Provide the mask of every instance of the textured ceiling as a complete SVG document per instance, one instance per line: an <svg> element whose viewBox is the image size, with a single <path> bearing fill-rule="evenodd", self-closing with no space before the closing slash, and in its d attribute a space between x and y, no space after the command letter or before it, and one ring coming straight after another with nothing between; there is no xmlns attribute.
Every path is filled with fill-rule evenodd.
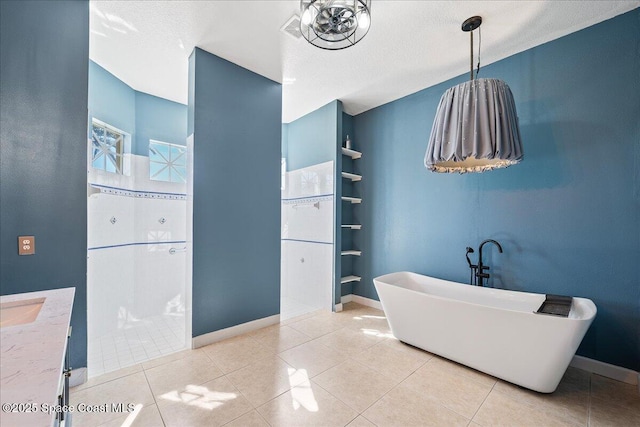
<svg viewBox="0 0 640 427"><path fill-rule="evenodd" d="M372 24L368 35L356 46L340 51L325 51L312 46L303 39L296 40L280 31L280 27L298 10L299 1L203 1L91 1L91 31L90 58L137 90L187 104L188 57L196 46L273 80L283 83L283 122L290 122L335 99L341 99L347 113L357 114L466 72L469 66L469 35L460 30L461 23L470 16L479 15L483 17L481 61L485 65L621 14L640 6L640 1L392 1L372 0Z"/></svg>

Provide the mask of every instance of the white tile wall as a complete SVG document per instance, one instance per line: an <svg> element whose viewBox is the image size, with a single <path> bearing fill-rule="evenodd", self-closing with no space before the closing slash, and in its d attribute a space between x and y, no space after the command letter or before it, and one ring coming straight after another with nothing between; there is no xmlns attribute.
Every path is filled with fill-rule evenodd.
<svg viewBox="0 0 640 427"><path fill-rule="evenodd" d="M88 212L88 320L89 372L92 376L185 348L186 344L186 269L188 252L179 251L172 255L168 250L185 248L187 243L161 243L169 241L186 241L186 228L187 200L151 199L101 193L89 185ZM129 175L119 175L88 169L88 183L139 191L186 194L186 184L151 181L149 177L148 157L128 154L131 167ZM111 248L90 249L112 245L128 245ZM117 218L113 224L110 218Z"/></svg>
<svg viewBox="0 0 640 427"><path fill-rule="evenodd" d="M285 189L282 193L282 210L281 283L281 318L285 319L319 309L332 309L333 256L334 252L334 214L333 185L334 163L331 161L286 173ZM321 199L317 208L312 206L316 201L315 196L331 195Z"/></svg>

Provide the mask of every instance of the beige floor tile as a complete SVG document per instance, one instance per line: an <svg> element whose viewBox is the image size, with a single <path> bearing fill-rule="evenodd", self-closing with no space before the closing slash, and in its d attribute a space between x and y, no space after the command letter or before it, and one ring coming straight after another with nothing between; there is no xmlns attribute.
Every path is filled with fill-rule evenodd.
<svg viewBox="0 0 640 427"><path fill-rule="evenodd" d="M347 425L347 427L376 427L376 426L361 415L360 415Z"/></svg>
<svg viewBox="0 0 640 427"><path fill-rule="evenodd" d="M183 389L189 385L198 385L222 376L222 372L206 354L201 352L187 355L183 358L145 370L145 374L147 378L152 391L155 396L161 395L171 391L175 391Z"/></svg>
<svg viewBox="0 0 640 427"><path fill-rule="evenodd" d="M253 405L256 407L263 404L288 390L292 387L308 379L306 372L294 368L275 355L268 357L227 375L229 379L249 401Z"/></svg>
<svg viewBox="0 0 640 427"><path fill-rule="evenodd" d="M237 337L232 338L209 345L201 348L208 355L225 374L235 371L273 354L273 351L259 344L252 338L246 335L242 335Z"/></svg>
<svg viewBox="0 0 640 427"><path fill-rule="evenodd" d="M561 380L560 384L563 384L575 387L580 389L589 391L590 387L590 381L591 373L583 370L572 367L568 367L563 376Z"/></svg>
<svg viewBox="0 0 640 427"><path fill-rule="evenodd" d="M238 418L225 425L225 427L270 427L267 423L259 413L255 409Z"/></svg>
<svg viewBox="0 0 640 427"><path fill-rule="evenodd" d="M149 405L154 403L154 399L143 372L138 372L133 374L91 387L81 390L70 392L70 404L77 407L79 404L94 405L114 404L121 403L125 405L132 404L136 405L140 404L144 406ZM116 412L82 412L76 411L73 415L73 424L77 426L96 426L120 417L124 414Z"/></svg>
<svg viewBox="0 0 640 427"><path fill-rule="evenodd" d="M640 405L640 394L636 386L593 374L591 377L591 396L602 400L625 406L636 406Z"/></svg>
<svg viewBox="0 0 640 427"><path fill-rule="evenodd" d="M273 325L272 326L255 331L247 335L254 339L259 344L274 351L272 352L279 353L299 345L311 340L311 338L304 334L288 326Z"/></svg>
<svg viewBox="0 0 640 427"><path fill-rule="evenodd" d="M314 316L321 313L326 310L318 310L310 312L284 320L280 322L280 325L288 325L292 323L298 322Z"/></svg>
<svg viewBox="0 0 640 427"><path fill-rule="evenodd" d="M100 427L121 427L125 426L130 427L160 427L164 426L163 420L157 407L154 403L153 405L143 406L145 407L139 406L133 411L127 415L122 416L104 424L100 425Z"/></svg>
<svg viewBox="0 0 640 427"><path fill-rule="evenodd" d="M615 404L610 401L606 401L599 398L593 397L591 401L589 426L594 427L623 427L640 426L640 403L628 405L623 404L621 405Z"/></svg>
<svg viewBox="0 0 640 427"><path fill-rule="evenodd" d="M171 391L157 397L157 404L167 427L181 427L220 426L239 417L244 414L251 411L253 407L231 382L226 377L222 377L199 385L189 385L182 389Z"/></svg>
<svg viewBox="0 0 640 427"><path fill-rule="evenodd" d="M471 419L491 390L492 386L475 381L460 375L456 375L441 369L442 365L434 364L432 359L406 379L401 386L413 389L415 392L423 395L462 415L467 418Z"/></svg>
<svg viewBox="0 0 640 427"><path fill-rule="evenodd" d="M357 330L362 330L372 334L376 334L379 336L391 336L391 330L384 312L373 309L367 310L355 310L339 313L344 317L348 317L348 322L345 322L345 326Z"/></svg>
<svg viewBox="0 0 640 427"><path fill-rule="evenodd" d="M493 389L502 393L512 399L530 406L535 409L547 412L552 413L556 416L565 420L569 423L577 423L581 425L586 425L589 411L589 384L581 381L563 380L554 393L549 394L539 393L499 380Z"/></svg>
<svg viewBox="0 0 640 427"><path fill-rule="evenodd" d="M497 379L494 377L458 363L436 356L429 361L428 365L425 366L455 375L458 375L470 379L488 386L492 386L496 383Z"/></svg>
<svg viewBox="0 0 640 427"><path fill-rule="evenodd" d="M470 422L466 418L448 409L434 401L407 387L400 386L395 388L365 411L362 415L378 427L411 427L415 426L426 427L430 426L437 427L445 426L450 427L465 426Z"/></svg>
<svg viewBox="0 0 640 427"><path fill-rule="evenodd" d="M93 377L89 379L84 383L72 388L73 391L77 391L91 387L120 378L127 376L134 373L140 372L144 369L141 364L137 364L131 366L107 373L99 376Z"/></svg>
<svg viewBox="0 0 640 427"><path fill-rule="evenodd" d="M381 343L390 347L395 350L407 353L414 357L424 361L424 362L428 361L434 357L433 354L426 351L410 345L404 343L400 341L394 337L382 339Z"/></svg>
<svg viewBox="0 0 640 427"><path fill-rule="evenodd" d="M381 314L385 315L382 310L367 306L354 302L350 302L343 304L343 311L340 313L360 313Z"/></svg>
<svg viewBox="0 0 640 427"><path fill-rule="evenodd" d="M158 366L177 360L182 359L189 356L203 352L203 349L188 349L166 355L158 358L152 359L141 364L144 369L150 369L154 367Z"/></svg>
<svg viewBox="0 0 640 427"><path fill-rule="evenodd" d="M544 427L575 426L585 426L577 421L569 421L561 417L554 411L545 410L545 407L533 407L527 404L517 401L498 391L493 390L486 399L472 420L484 427L499 426Z"/></svg>
<svg viewBox="0 0 640 427"><path fill-rule="evenodd" d="M364 366L353 360L348 360L341 364L324 372L318 376L314 377L314 381L330 393L357 411L362 412L377 400L399 383L399 381L382 375L370 368Z"/></svg>
<svg viewBox="0 0 640 427"><path fill-rule="evenodd" d="M280 353L279 356L286 362L297 369L306 371L308 377L311 378L345 361L348 357L347 353L330 348L323 345L317 339Z"/></svg>
<svg viewBox="0 0 640 427"><path fill-rule="evenodd" d="M348 353L348 354L353 355L360 353L365 350L380 342L381 338L378 336L373 334L369 334L364 331L358 331L348 328L343 328L325 335L317 339L318 342L330 348Z"/></svg>
<svg viewBox="0 0 640 427"><path fill-rule="evenodd" d="M370 368L382 374L398 380L399 381L403 380L427 362L422 359L417 358L407 352L399 351L383 343L380 343L354 356L353 359Z"/></svg>
<svg viewBox="0 0 640 427"><path fill-rule="evenodd" d="M271 426L277 427L304 426L345 426L358 415L355 411L336 398L312 381L305 381L283 394L259 407L258 410Z"/></svg>
<svg viewBox="0 0 640 427"><path fill-rule="evenodd" d="M340 317L337 316L333 313L327 312L323 312L311 317L300 321L287 324L290 327L312 338L316 338L327 334L342 328L345 327Z"/></svg>

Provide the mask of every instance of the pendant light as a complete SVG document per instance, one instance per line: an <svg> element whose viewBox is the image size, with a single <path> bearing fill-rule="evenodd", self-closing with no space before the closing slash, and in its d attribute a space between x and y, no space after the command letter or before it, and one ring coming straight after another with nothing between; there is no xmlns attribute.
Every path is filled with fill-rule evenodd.
<svg viewBox="0 0 640 427"><path fill-rule="evenodd" d="M516 109L511 91L506 83L497 79L474 78L473 63L473 31L481 25L483 19L477 15L466 20L462 25L462 30L470 33L471 45L471 64L470 81L452 87L443 94L438 107L431 132L424 162L427 169L436 172L482 172L493 169L506 167L521 162L523 153ZM476 76L479 70L479 63Z"/></svg>
<svg viewBox="0 0 640 427"><path fill-rule="evenodd" d="M329 50L335 50L347 48L356 44L367 34L370 26L370 8L371 0L300 0L301 15L300 24L300 31L307 41L317 47Z"/></svg>

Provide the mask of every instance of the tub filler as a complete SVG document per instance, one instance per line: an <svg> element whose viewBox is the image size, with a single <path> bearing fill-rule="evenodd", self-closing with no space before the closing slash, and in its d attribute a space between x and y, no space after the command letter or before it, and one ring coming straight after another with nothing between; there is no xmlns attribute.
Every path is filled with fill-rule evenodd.
<svg viewBox="0 0 640 427"><path fill-rule="evenodd" d="M565 371L596 314L596 306L590 299L574 298L568 318L534 313L545 300L546 295L473 286L439 279L408 272L399 272L380 276L373 280L393 334L401 341L515 384L543 393L551 393L556 389Z"/></svg>

